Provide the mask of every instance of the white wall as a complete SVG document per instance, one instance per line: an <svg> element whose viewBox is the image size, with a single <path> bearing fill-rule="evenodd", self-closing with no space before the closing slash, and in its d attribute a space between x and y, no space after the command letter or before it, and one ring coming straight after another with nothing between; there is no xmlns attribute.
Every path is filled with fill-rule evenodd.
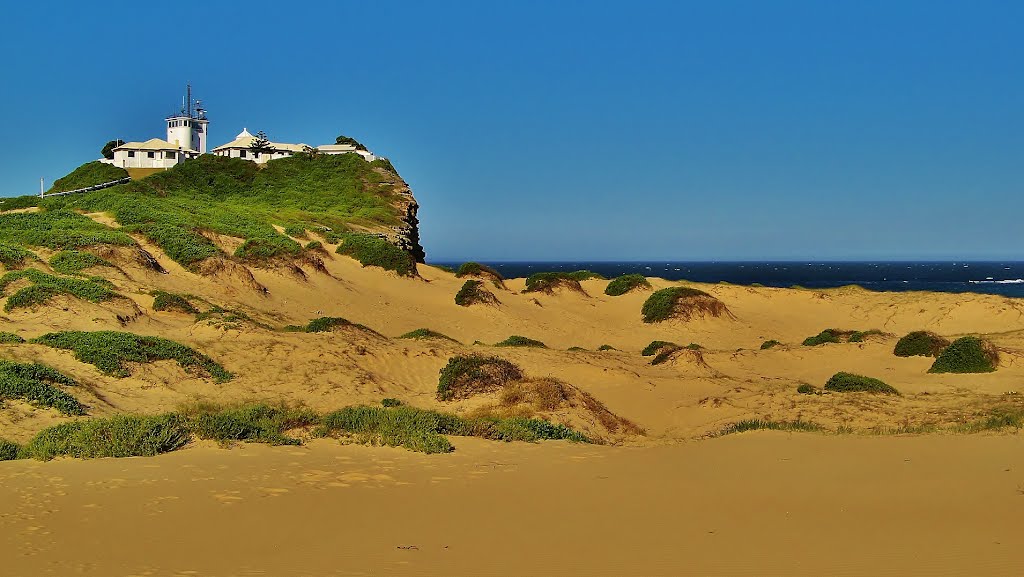
<svg viewBox="0 0 1024 577"><path fill-rule="evenodd" d="M185 160L185 153L178 151L142 151L116 150L113 162L114 166L125 168L170 168ZM129 152L134 152L134 156L129 156ZM148 154L153 153L152 159Z"/></svg>

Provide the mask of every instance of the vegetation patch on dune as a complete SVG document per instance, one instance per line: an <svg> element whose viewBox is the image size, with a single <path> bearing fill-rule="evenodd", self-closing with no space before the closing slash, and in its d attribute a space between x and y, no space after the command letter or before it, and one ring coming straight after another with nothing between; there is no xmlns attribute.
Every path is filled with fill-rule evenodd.
<svg viewBox="0 0 1024 577"><path fill-rule="evenodd" d="M330 332L340 328L352 328L378 336L383 336L372 329L364 325L357 323L353 323L346 319L339 317L321 317L311 320L306 326L290 325L283 329L287 332L296 332L315 333Z"/></svg>
<svg viewBox="0 0 1024 577"><path fill-rule="evenodd" d="M672 342L658 340L654 340L641 351L641 356L654 356L661 350L667 348L673 348L678 349L680 346Z"/></svg>
<svg viewBox="0 0 1024 577"><path fill-rule="evenodd" d="M839 372L832 376L826 383L823 389L827 391L844 393L849 392L863 392L879 394L896 395L900 393L893 387L878 379L845 372Z"/></svg>
<svg viewBox="0 0 1024 577"><path fill-rule="evenodd" d="M760 350L767 350L775 347L782 344L776 340L767 340L760 345Z"/></svg>
<svg viewBox="0 0 1024 577"><path fill-rule="evenodd" d="M894 355L900 357L923 356L937 357L950 344L948 340L934 333L927 331L914 331L900 338L894 348Z"/></svg>
<svg viewBox="0 0 1024 577"><path fill-rule="evenodd" d="M374 266L393 271L402 276L416 276L416 262L411 255L385 239L374 235L360 234L348 234L343 237L342 244L335 250L339 254L350 256L358 261L364 266Z"/></svg>
<svg viewBox="0 0 1024 577"><path fill-rule="evenodd" d="M676 346L662 347L653 357L650 364L653 365L659 365L664 363L671 359L675 353L683 349L683 347Z"/></svg>
<svg viewBox="0 0 1024 577"><path fill-rule="evenodd" d="M20 267L28 260L34 259L35 255L31 252L19 246L10 244L0 243L0 262L5 268L10 269Z"/></svg>
<svg viewBox="0 0 1024 577"><path fill-rule="evenodd" d="M65 250L97 245L131 246L136 244L132 238L123 232L106 226L80 214L67 210L49 210L44 212L28 213L0 213L0 243L26 247L43 247L53 250Z"/></svg>
<svg viewBox="0 0 1024 577"><path fill-rule="evenodd" d="M547 346L541 341L518 335L513 335L500 342L496 343L495 346L500 347L526 347L547 348Z"/></svg>
<svg viewBox="0 0 1024 577"><path fill-rule="evenodd" d="M865 331L855 331L848 337L848 342L855 343L864 342L868 337L873 336L880 336L885 334L884 332L878 329L872 329Z"/></svg>
<svg viewBox="0 0 1024 577"><path fill-rule="evenodd" d="M92 161L80 166L67 175L56 180L48 192L64 192L107 183L129 177L127 170L112 165L97 161Z"/></svg>
<svg viewBox="0 0 1024 577"><path fill-rule="evenodd" d="M604 277L591 271L583 270L569 272L546 272L536 273L527 277L525 283L526 287L524 292L538 292L553 293L556 289L565 288L577 292L584 292L579 282L592 279L603 279Z"/></svg>
<svg viewBox="0 0 1024 577"><path fill-rule="evenodd" d="M720 301L706 292L687 287L671 287L656 291L645 301L641 311L644 323L662 322L674 318L689 320L695 316L708 317L732 316L727 307Z"/></svg>
<svg viewBox="0 0 1024 577"><path fill-rule="evenodd" d="M0 399L13 399L22 400L41 407L53 408L65 415L73 416L85 414L84 408L78 400L58 387L57 385L73 386L77 384L73 379L49 367L38 364L24 364L0 360Z"/></svg>
<svg viewBox="0 0 1024 577"><path fill-rule="evenodd" d="M484 288L483 281L471 279L466 281L455 296L455 303L460 306L468 307L474 304L501 304L495 295Z"/></svg>
<svg viewBox="0 0 1024 577"><path fill-rule="evenodd" d="M299 445L302 441L284 434L289 430L318 425L320 418L316 413L310 410L289 408L282 406L275 407L263 404L251 404L238 407L224 408L199 406L190 408L185 414L190 431L198 438L226 443L240 441L262 443L273 445Z"/></svg>
<svg viewBox="0 0 1024 577"><path fill-rule="evenodd" d="M498 390L506 384L523 378L523 373L516 365L499 357L488 357L476 355L466 356L451 357L446 365L440 372L436 396L438 400L447 401L469 397L474 395Z"/></svg>
<svg viewBox="0 0 1024 577"><path fill-rule="evenodd" d="M606 295L613 296L620 296L637 289L648 289L652 287L647 278L640 274L626 274L615 278L608 284L604 291Z"/></svg>
<svg viewBox="0 0 1024 577"><path fill-rule="evenodd" d="M21 447L17 444L0 438L0 461L9 461L18 459L21 455Z"/></svg>
<svg viewBox="0 0 1024 577"><path fill-rule="evenodd" d="M113 331L84 332L80 331L65 331L46 334L31 341L54 348L73 351L77 360L93 365L106 374L122 378L130 375L130 363L149 363L162 360L174 360L184 369L212 377L217 382L225 382L234 376L213 360L189 347L163 338Z"/></svg>
<svg viewBox="0 0 1024 577"><path fill-rule="evenodd" d="M490 280L495 287L504 288L504 279L500 273L491 267L475 262L465 262L455 272L456 277L461 278L468 276L481 277Z"/></svg>
<svg viewBox="0 0 1024 577"><path fill-rule="evenodd" d="M855 331L835 329L825 329L817 335L808 337L802 342L803 346L818 346L823 344L848 342L853 343L863 342L868 336L881 335L886 334L877 329L873 329L864 331Z"/></svg>
<svg viewBox="0 0 1024 577"><path fill-rule="evenodd" d="M824 427L819 424L813 422L800 420L790 421L778 421L766 419L748 419L729 424L718 432L718 435L724 435L757 430L770 430L785 431L808 432L817 432L824 431Z"/></svg>
<svg viewBox="0 0 1024 577"><path fill-rule="evenodd" d="M153 310L160 312L176 312L188 314L199 314L199 310L184 296L179 294L162 291L155 291L151 293L154 297Z"/></svg>
<svg viewBox="0 0 1024 577"><path fill-rule="evenodd" d="M67 295L91 302L102 302L117 296L109 281L96 277L88 279L54 276L35 269L9 271L0 278L0 296L4 295L9 285L24 278L32 285L20 289L8 298L4 308L9 312L16 309L29 307L46 303L56 295Z"/></svg>
<svg viewBox="0 0 1024 577"><path fill-rule="evenodd" d="M459 342L443 334L426 328L420 328L401 335L399 338L404 339L431 339L446 340L454 342Z"/></svg>
<svg viewBox="0 0 1024 577"><path fill-rule="evenodd" d="M611 345L607 344L604 344L599 346L597 350L600 351L619 350L617 349Z"/></svg>
<svg viewBox="0 0 1024 577"><path fill-rule="evenodd" d="M811 395L815 394L819 394L818 389L812 385L806 383L800 384L797 388L797 393Z"/></svg>
<svg viewBox="0 0 1024 577"><path fill-rule="evenodd" d="M20 344L25 342L25 339L19 335L9 332L0 331L0 344Z"/></svg>
<svg viewBox="0 0 1024 577"><path fill-rule="evenodd" d="M933 373L982 373L995 371L999 361L999 354L997 349L989 342L976 337L962 337L954 341L939 354L928 372Z"/></svg>
<svg viewBox="0 0 1024 577"><path fill-rule="evenodd" d="M182 447L189 441L190 432L184 419L176 415L145 416L119 415L110 418L92 419L63 423L43 430L22 449L21 456L45 461L61 456L84 458L152 456L172 451Z"/></svg>
<svg viewBox="0 0 1024 577"><path fill-rule="evenodd" d="M84 269L94 267L112 267L115 265L104 259L87 252L83 252L75 250L66 250L57 253L50 258L49 265L55 272L66 275L79 275Z"/></svg>

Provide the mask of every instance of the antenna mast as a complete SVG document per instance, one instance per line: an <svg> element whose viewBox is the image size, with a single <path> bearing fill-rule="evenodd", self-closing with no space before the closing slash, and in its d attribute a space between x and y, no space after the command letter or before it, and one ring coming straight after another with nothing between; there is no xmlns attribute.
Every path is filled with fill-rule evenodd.
<svg viewBox="0 0 1024 577"><path fill-rule="evenodd" d="M193 116L193 104L191 96L191 86L190 81L187 85L187 92L188 110L187 110L189 119Z"/></svg>

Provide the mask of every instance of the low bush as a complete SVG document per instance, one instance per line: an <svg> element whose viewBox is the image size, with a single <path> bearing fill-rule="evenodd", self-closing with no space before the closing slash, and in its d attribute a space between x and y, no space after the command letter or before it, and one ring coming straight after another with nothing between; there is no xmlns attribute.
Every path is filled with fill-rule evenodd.
<svg viewBox="0 0 1024 577"><path fill-rule="evenodd" d="M774 430L804 432L814 432L823 431L824 429L821 425L808 421L797 420L795 421L777 421L757 419L749 419L730 424L722 429L718 434L723 435L756 430Z"/></svg>
<svg viewBox="0 0 1024 577"><path fill-rule="evenodd" d="M695 316L707 316L718 317L730 314L728 310L722 302L703 291L686 287L671 287L656 291L643 303L642 312L643 322L648 323L659 322L678 317L684 320L688 320Z"/></svg>
<svg viewBox="0 0 1024 577"><path fill-rule="evenodd" d="M828 343L840 343L844 337L851 333L834 329L826 329L821 332L818 335L806 338L802 343L803 346L816 346Z"/></svg>
<svg viewBox="0 0 1024 577"><path fill-rule="evenodd" d="M680 347L676 344L671 342L658 340L654 340L641 351L641 356L652 356L657 354L662 349L667 347L676 348Z"/></svg>
<svg viewBox="0 0 1024 577"><path fill-rule="evenodd" d="M21 344L25 342L24 338L14 333L0 331L0 344Z"/></svg>
<svg viewBox="0 0 1024 577"><path fill-rule="evenodd" d="M832 376L825 385L823 390L834 392L864 392L878 394L899 395L899 392L893 387L877 379L860 375L844 372L839 372Z"/></svg>
<svg viewBox="0 0 1024 577"><path fill-rule="evenodd" d="M551 293L558 288L566 288L578 292L584 292L579 282L587 280L604 278L601 275L585 270L570 272L546 272L536 273L527 277L525 282L526 286L524 292L542 292Z"/></svg>
<svg viewBox="0 0 1024 577"><path fill-rule="evenodd" d="M77 360L93 365L106 374L119 377L130 376L129 363L149 363L160 360L173 360L187 370L195 370L210 376L217 382L225 382L234 376L213 360L189 347L163 338L113 331L84 332L78 331L65 331L46 334L30 341L54 348L73 351Z"/></svg>
<svg viewBox="0 0 1024 577"><path fill-rule="evenodd" d="M761 350L767 350L782 344L776 340L769 340L762 343L760 347Z"/></svg>
<svg viewBox="0 0 1024 577"><path fill-rule="evenodd" d="M19 267L25 263L25 261L35 258L35 255L19 246L11 244L0 243L0 264L9 269Z"/></svg>
<svg viewBox="0 0 1024 577"><path fill-rule="evenodd" d="M261 261L280 256L296 256L302 252L302 245L286 236L275 234L268 234L244 240L246 241L234 251L234 256L248 261Z"/></svg>
<svg viewBox="0 0 1024 577"><path fill-rule="evenodd" d="M8 441L4 439L0 439L0 461L9 461L18 459L21 455L21 447L15 443Z"/></svg>
<svg viewBox="0 0 1024 577"><path fill-rule="evenodd" d="M435 339L446 340L456 342L455 340L441 333L425 328L420 328L404 334L399 337L401 339Z"/></svg>
<svg viewBox="0 0 1024 577"><path fill-rule="evenodd" d="M600 351L619 350L614 347L608 344L604 344L600 346L599 346L597 350Z"/></svg>
<svg viewBox="0 0 1024 577"><path fill-rule="evenodd" d="M499 357L473 356L457 356L450 358L447 364L440 370L437 392L437 399L444 401L469 397L478 394L494 391L509 383L523 378L523 373L516 365Z"/></svg>
<svg viewBox="0 0 1024 577"><path fill-rule="evenodd" d="M496 343L495 346L500 347L527 347L548 348L543 342L525 337L516 335L513 335L500 342Z"/></svg>
<svg viewBox="0 0 1024 577"><path fill-rule="evenodd" d="M125 169L97 161L92 161L80 166L67 175L54 181L52 187L48 192L62 192L80 189L107 183L125 178L129 175Z"/></svg>
<svg viewBox="0 0 1024 577"><path fill-rule="evenodd" d="M290 225L284 229L284 232L287 236L295 238L305 239L309 238L308 237L307 231L304 225Z"/></svg>
<svg viewBox="0 0 1024 577"><path fill-rule="evenodd" d="M849 335L848 342L855 343L863 342L868 336L882 335L886 334L882 331L877 329L873 329L865 331L855 331Z"/></svg>
<svg viewBox="0 0 1024 577"><path fill-rule="evenodd" d="M143 416L120 415L108 418L83 420L64 423L42 430L22 449L25 456L45 461L60 456L84 458L150 456L173 451L183 446L189 441L190 433L184 419L177 415Z"/></svg>
<svg viewBox="0 0 1024 577"><path fill-rule="evenodd" d="M899 357L924 356L937 357L951 342L934 333L926 331L915 331L906 335L899 339L894 348L894 355Z"/></svg>
<svg viewBox="0 0 1024 577"><path fill-rule="evenodd" d="M384 398L381 402L382 406L387 408L400 406L403 404L400 400L393 398Z"/></svg>
<svg viewBox="0 0 1024 577"><path fill-rule="evenodd" d="M305 326L292 325L285 327L284 331L291 332L299 332L314 333L329 332L339 328L353 328L379 336L377 332L364 325L350 322L346 319L338 317L320 317L311 321Z"/></svg>
<svg viewBox="0 0 1024 577"><path fill-rule="evenodd" d="M310 241L305 247L306 250L319 250L323 249L323 244L319 241Z"/></svg>
<svg viewBox="0 0 1024 577"><path fill-rule="evenodd" d="M659 365L666 362L671 359L674 354L678 351L683 350L683 347L674 345L665 347L659 349L652 359L650 365Z"/></svg>
<svg viewBox="0 0 1024 577"><path fill-rule="evenodd" d="M605 290L605 294L611 296L620 296L639 288L649 289L651 286L648 280L642 274L626 274L613 279L607 286Z"/></svg>
<svg viewBox="0 0 1024 577"><path fill-rule="evenodd" d="M997 350L992 344L977 337L962 337L954 341L940 353L929 370L928 373L979 373L995 371L999 361L999 355Z"/></svg>
<svg viewBox="0 0 1024 577"><path fill-rule="evenodd" d="M335 251L339 254L350 256L354 258L364 266L374 266L393 271L402 276L416 276L416 264L414 258L410 254L383 238L371 235L361 234L348 234L343 237L343 242Z"/></svg>
<svg viewBox="0 0 1024 577"><path fill-rule="evenodd" d="M814 394L818 394L817 388L809 384L802 384L797 387L797 392L800 394L806 394L810 395Z"/></svg>
<svg viewBox="0 0 1024 577"><path fill-rule="evenodd" d="M153 311L172 312L177 312L189 314L199 314L199 310L185 297L174 293L170 293L162 291L155 291L151 294L155 297L153 307Z"/></svg>
<svg viewBox="0 0 1024 577"><path fill-rule="evenodd" d="M80 275L84 269L94 267L114 267L112 263L104 259L90 253L73 250L66 250L57 253L50 258L49 265L57 273L68 275Z"/></svg>
<svg viewBox="0 0 1024 577"><path fill-rule="evenodd" d="M567 351L574 352L586 352L589 350L585 348L578 346L572 346L567 349Z"/></svg>
<svg viewBox="0 0 1024 577"><path fill-rule="evenodd" d="M199 408L194 410L187 417L189 428L198 438L223 442L241 441L263 443L274 445L301 445L301 440L286 436L285 432L291 429L316 425L319 421L319 416L307 410L272 407L261 403L234 408L210 409Z"/></svg>
<svg viewBox="0 0 1024 577"><path fill-rule="evenodd" d="M96 278L85 279L53 276L35 269L24 269L26 270L11 271L0 277L0 295L4 294L8 286L17 280L26 279L33 284L16 292L8 298L4 308L8 312L20 308L24 308L46 303L53 297L60 294L67 295L91 302L102 302L117 296L109 282Z"/></svg>
<svg viewBox="0 0 1024 577"><path fill-rule="evenodd" d="M71 395L60 389L57 385L73 386L77 384L74 380L51 368L40 364L24 364L0 360L0 399L16 399L25 401L37 406L53 408L68 416L84 415L85 411L81 403Z"/></svg>
<svg viewBox="0 0 1024 577"><path fill-rule="evenodd" d="M499 281L503 279L502 275L497 271L491 267L475 262L465 262L455 272L456 276L460 278L467 276L482 276Z"/></svg>
<svg viewBox="0 0 1024 577"><path fill-rule="evenodd" d="M455 296L455 303L460 306L468 307L474 304L499 304L498 298L483 287L483 281L470 279L466 281Z"/></svg>

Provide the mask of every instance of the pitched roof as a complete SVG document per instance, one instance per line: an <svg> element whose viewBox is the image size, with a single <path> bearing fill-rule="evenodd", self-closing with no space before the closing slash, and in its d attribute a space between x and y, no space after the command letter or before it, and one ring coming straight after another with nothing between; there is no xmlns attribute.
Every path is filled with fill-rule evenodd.
<svg viewBox="0 0 1024 577"><path fill-rule="evenodd" d="M143 142L128 142L114 148L113 150L134 150L157 151L176 151L183 150L186 152L197 152L192 150L183 148L159 138L154 138Z"/></svg>
<svg viewBox="0 0 1024 577"><path fill-rule="evenodd" d="M256 137L249 133L246 128L232 141L212 149L213 152L229 149L250 149ZM302 152L307 145L303 143L294 144L284 143L270 142L270 147L279 151Z"/></svg>

